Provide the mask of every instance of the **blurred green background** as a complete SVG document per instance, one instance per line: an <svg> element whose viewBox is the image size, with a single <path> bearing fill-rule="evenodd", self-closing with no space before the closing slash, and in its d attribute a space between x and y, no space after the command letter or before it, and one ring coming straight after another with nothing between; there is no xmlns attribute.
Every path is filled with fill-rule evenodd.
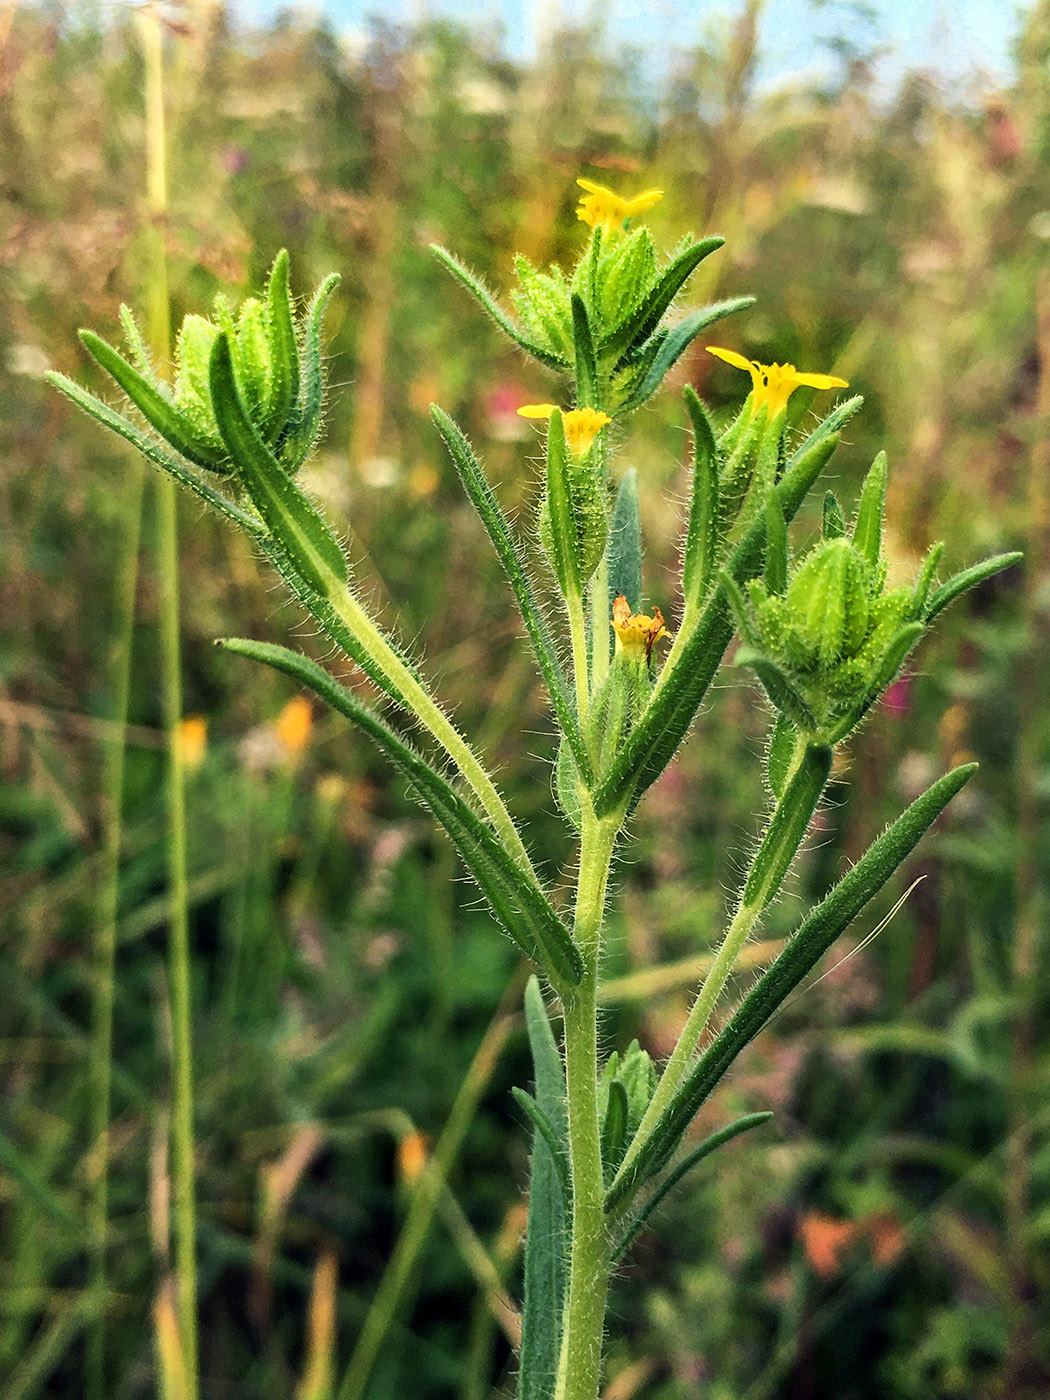
<svg viewBox="0 0 1050 1400"><path fill-rule="evenodd" d="M1045 1400L1050 1390L1050 1005L1046 933L1050 871L1050 3L1017 13L1013 73L999 90L947 91L911 71L888 93L846 33L827 81L755 88L762 4L741 0L735 21L680 62L656 101L636 68L583 29L558 30L529 67L449 24L371 28L363 46L297 17L234 32L220 4L166 11L171 207L163 226L175 316L257 288L278 247L288 246L299 294L333 268L343 275L330 320L330 429L308 480L349 535L362 589L386 623L427 655L438 690L499 775L546 874L564 883L574 852L550 794L551 728L508 594L426 414L435 399L471 433L505 504L530 529L539 481L537 438L512 411L559 388L507 348L427 251L438 240L505 292L517 249L539 262L572 260L584 232L573 216L576 175L667 193L646 221L668 251L687 229L728 238L693 281L689 303L752 292L758 304L713 337L749 355L842 375L867 399L836 458L834 487L848 501L881 446L891 459L889 552L902 576L942 537L947 570L1013 547L1027 557L951 611L856 741L793 886L750 953L758 961L905 801L948 765L977 756L982 771L835 961L922 878L884 931L781 1013L704 1112L699 1132L765 1107L776 1117L684 1185L620 1274L611 1309L607 1400ZM241 633L324 652L245 541L182 501L180 559L189 810L202 1395L220 1400L320 1400L340 1376L458 1093L463 1131L371 1380L367 1400L510 1395L528 1135L508 1090L529 1080L516 961L459 873L452 851L359 734L297 701L288 681L215 650L215 637ZM118 303L141 303L147 254L141 54L130 13L8 3L0 9L0 918L0 1389L9 1400L83 1396L92 1340L104 1324L107 1397L160 1395L154 1357L167 1317L170 1061L161 699L153 482L139 519L133 459L41 382L48 364L105 392L75 340L82 324L115 339ZM747 678L726 670L676 764L640 806L611 917L606 1043L668 1052L757 825L765 712ZM649 596L674 626L676 549L686 468L685 414L673 385L634 422L621 461L639 468ZM91 1285L89 1219L101 1158L91 1114L93 1006L115 996L105 1311ZM121 661L131 647L115 972L105 987L97 950ZM720 410L747 387L698 347L674 373ZM820 405L791 401L798 428Z"/></svg>

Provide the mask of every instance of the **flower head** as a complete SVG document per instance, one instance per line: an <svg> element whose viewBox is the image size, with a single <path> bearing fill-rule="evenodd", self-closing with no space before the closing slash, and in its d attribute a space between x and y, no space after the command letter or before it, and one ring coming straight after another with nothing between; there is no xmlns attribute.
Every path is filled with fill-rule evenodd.
<svg viewBox="0 0 1050 1400"><path fill-rule="evenodd" d="M612 420L603 412L589 408L563 411L562 415L566 442L573 455L581 456L589 449L598 432ZM557 406L549 403L524 405L518 408L517 415L530 419L549 419Z"/></svg>
<svg viewBox="0 0 1050 1400"><path fill-rule="evenodd" d="M771 419L784 409L792 393L799 387L810 387L823 390L848 387L848 382L841 378L825 374L802 373L792 364L765 365L750 360L731 350L708 346L707 351L735 367L748 371L752 378L752 413L766 404Z"/></svg>
<svg viewBox="0 0 1050 1400"><path fill-rule="evenodd" d="M617 653L623 652L628 659L649 661L654 644L668 635L660 609L654 607L652 616L631 613L630 606L625 596L621 594L614 599L612 611L612 624L616 637Z"/></svg>
<svg viewBox="0 0 1050 1400"><path fill-rule="evenodd" d="M648 211L664 196L661 189L648 189L632 199L624 199L606 187L584 178L577 178L577 184L588 192L580 201L577 210L577 217L593 229L600 225L607 233L622 226L625 220Z"/></svg>

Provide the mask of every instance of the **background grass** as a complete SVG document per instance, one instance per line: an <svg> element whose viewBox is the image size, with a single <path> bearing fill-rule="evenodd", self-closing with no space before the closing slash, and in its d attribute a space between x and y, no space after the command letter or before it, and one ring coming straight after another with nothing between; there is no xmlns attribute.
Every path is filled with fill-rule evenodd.
<svg viewBox="0 0 1050 1400"><path fill-rule="evenodd" d="M508 351L426 250L436 239L505 290L514 252L566 262L579 246L572 182L582 172L623 189L666 188L648 223L666 249L687 229L726 235L689 298L755 293L758 307L719 328L719 339L750 355L844 375L867 401L835 463L847 502L879 446L891 456L890 553L904 576L933 539L946 538L945 570L1015 546L1027 559L954 610L856 742L794 885L762 934L774 941L912 793L949 765L976 755L983 770L854 942L921 876L884 933L785 1010L704 1112L700 1132L768 1106L777 1116L681 1189L621 1275L613 1302L609 1400L1044 1397L1050 1387L1050 1139L1047 964L1050 627L1050 9L1044 1L1019 18L1016 72L1002 92L941 91L913 73L887 98L849 46L827 87L756 93L751 82L760 5L684 62L656 104L633 71L584 31L559 32L527 70L452 27L374 28L361 52L291 17L263 31L233 32L219 6L174 13L166 35L171 205L162 226L174 315L256 289L277 248L288 246L300 294L333 268L344 278L331 315L329 432L309 482L350 531L357 570L383 619L426 651L440 692L495 767L548 875L570 868L574 852L550 798L551 727L503 585L426 414L434 399L465 424L506 503L526 525L537 502L538 447L513 407L557 395L558 385ZM380 1350L368 1400L509 1393L518 1253L528 1137L508 1090L530 1077L523 1033L502 997L516 960L463 883L449 848L362 739L323 714L296 733L288 682L215 650L220 634L316 643L246 543L183 501L180 551L185 712L207 719L207 743L188 788L202 1396L316 1399L342 1374L443 1125L473 1063L464 1127L429 1234ZM141 301L149 255L140 56L124 15L28 5L4 10L0 110L0 522L0 976L0 1375L6 1397L82 1396L92 1336L103 1335L106 1396L159 1395L154 1352L167 1324L170 1097L160 604L152 549L156 495L147 489L140 555L131 461L39 380L48 363L97 387L74 336L81 324L113 337L119 301ZM678 762L641 805L611 918L606 1039L667 1053L756 827L765 713L748 681L728 670ZM686 446L681 402L672 390L636 419L622 460L639 467L650 601L675 620L674 569ZM92 1006L110 989L114 1014L103 1333L91 1281L91 1219L104 1143L91 1105ZM96 937L106 846L106 763L115 741L125 756L114 970L100 987ZM698 348L675 374L720 410L747 387ZM127 734L120 735L119 673L131 663Z"/></svg>

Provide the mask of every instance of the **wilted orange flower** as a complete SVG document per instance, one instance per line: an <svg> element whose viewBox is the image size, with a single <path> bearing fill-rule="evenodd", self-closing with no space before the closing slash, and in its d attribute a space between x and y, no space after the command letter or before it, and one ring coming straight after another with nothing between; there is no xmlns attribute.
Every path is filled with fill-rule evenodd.
<svg viewBox="0 0 1050 1400"><path fill-rule="evenodd" d="M399 1177L409 1186L414 1185L425 1170L428 1158L428 1147L426 1138L422 1133L412 1130L404 1134L398 1142L397 1161Z"/></svg>
<svg viewBox="0 0 1050 1400"><path fill-rule="evenodd" d="M192 772L197 770L203 762L207 745L207 720L201 716L186 716L179 722L175 738L175 745L182 762L187 771Z"/></svg>
<svg viewBox="0 0 1050 1400"><path fill-rule="evenodd" d="M749 372L752 379L752 411L756 412L762 405L767 405L770 419L783 410L795 389L805 386L823 390L848 387L848 381L835 376L800 372L791 364L764 365L747 359L735 351L708 346L706 350L729 364Z"/></svg>
<svg viewBox="0 0 1050 1400"><path fill-rule="evenodd" d="M312 729L313 719L312 709L309 700L303 696L296 696L289 700L282 709L274 725L274 731L279 741L289 755L296 756L302 752L308 743Z"/></svg>
<svg viewBox="0 0 1050 1400"><path fill-rule="evenodd" d="M622 651L629 659L649 661L654 643L668 635L660 609L654 607L652 616L641 614L632 615L629 604L625 596L621 594L614 600L612 612L612 624L616 637L617 652Z"/></svg>

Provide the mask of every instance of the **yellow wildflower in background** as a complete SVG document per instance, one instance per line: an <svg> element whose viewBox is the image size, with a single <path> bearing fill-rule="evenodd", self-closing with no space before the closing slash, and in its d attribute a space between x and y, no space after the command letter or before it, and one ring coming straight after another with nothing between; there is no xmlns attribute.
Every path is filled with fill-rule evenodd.
<svg viewBox="0 0 1050 1400"><path fill-rule="evenodd" d="M207 744L207 720L201 716L187 716L181 720L176 731L175 744L185 769L191 773L200 768L205 756Z"/></svg>
<svg viewBox="0 0 1050 1400"><path fill-rule="evenodd" d="M303 696L295 696L285 704L274 724L274 731L279 742L289 755L298 756L304 749L309 741L313 722L312 708L308 699Z"/></svg>
<svg viewBox="0 0 1050 1400"><path fill-rule="evenodd" d="M598 432L612 420L603 412L589 408L564 411L562 415L566 441L571 452L581 457L590 447ZM549 403L520 406L517 411L518 415L530 419L549 419L557 406Z"/></svg>
<svg viewBox="0 0 1050 1400"><path fill-rule="evenodd" d="M593 229L600 225L605 232L621 227L625 220L648 211L663 197L663 189L649 189L631 199L624 199L606 187L584 178L577 178L577 184L589 193L580 199L576 216Z"/></svg>
<svg viewBox="0 0 1050 1400"><path fill-rule="evenodd" d="M398 1175L403 1182L410 1186L415 1185L425 1170L429 1154L427 1138L417 1130L410 1130L399 1139L397 1154Z"/></svg>
<svg viewBox="0 0 1050 1400"><path fill-rule="evenodd" d="M709 346L707 351L733 366L748 371L752 379L752 413L766 404L771 419L785 408L792 393L799 387L810 387L822 390L848 387L848 381L835 376L800 372L791 364L764 365L747 359L735 351Z"/></svg>
<svg viewBox="0 0 1050 1400"><path fill-rule="evenodd" d="M669 635L659 608L654 608L652 616L631 613L630 606L626 597L620 593L614 600L612 611L612 624L616 637L617 654L622 651L629 660L642 660L649 661L654 644Z"/></svg>

